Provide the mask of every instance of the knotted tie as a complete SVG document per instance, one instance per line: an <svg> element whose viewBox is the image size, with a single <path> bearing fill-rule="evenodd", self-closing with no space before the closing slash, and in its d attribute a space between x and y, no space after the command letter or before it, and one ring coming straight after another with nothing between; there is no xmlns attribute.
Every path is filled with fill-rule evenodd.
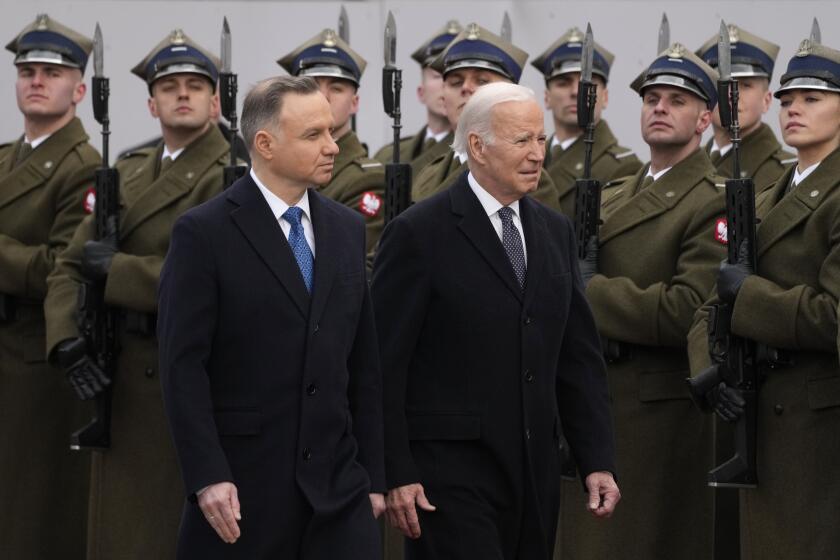
<svg viewBox="0 0 840 560"><path fill-rule="evenodd" d="M288 241L298 265L307 289L311 294L313 282L313 256L305 237L303 227L301 221L302 209L298 207L289 207L282 216L291 226Z"/></svg>
<svg viewBox="0 0 840 560"><path fill-rule="evenodd" d="M171 167L175 161L169 156L165 156L167 157L162 158L160 168L159 176L163 176Z"/></svg>
<svg viewBox="0 0 840 560"><path fill-rule="evenodd" d="M639 191L643 191L644 190L654 183L655 179L652 175L647 175L642 182Z"/></svg>
<svg viewBox="0 0 840 560"><path fill-rule="evenodd" d="M502 242L520 286L520 288L524 288L526 269L525 255L521 237L512 220L513 210L508 207L503 207L497 211L502 223Z"/></svg>
<svg viewBox="0 0 840 560"><path fill-rule="evenodd" d="M16 164L20 164L33 150L31 144L27 142L23 142L20 146L16 159Z"/></svg>
<svg viewBox="0 0 840 560"><path fill-rule="evenodd" d="M719 150L713 150L710 155L710 159L713 165L716 166L719 164L722 158L721 151Z"/></svg>

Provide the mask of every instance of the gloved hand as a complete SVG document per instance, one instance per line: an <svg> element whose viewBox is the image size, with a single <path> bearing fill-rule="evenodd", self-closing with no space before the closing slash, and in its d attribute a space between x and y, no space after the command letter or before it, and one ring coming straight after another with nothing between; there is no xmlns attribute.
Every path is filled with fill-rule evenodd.
<svg viewBox="0 0 840 560"><path fill-rule="evenodd" d="M85 341L81 338L73 338L60 342L56 350L56 359L66 375L71 386L81 400L88 400L100 393L110 384L110 380L99 366L87 355Z"/></svg>
<svg viewBox="0 0 840 560"><path fill-rule="evenodd" d="M754 274L755 272L748 258L750 248L748 240L744 240L739 247L738 256L738 262L735 264L730 264L724 261L720 266L717 283L717 290L720 298L724 303L734 304L737 295L745 279L750 275Z"/></svg>
<svg viewBox="0 0 840 560"><path fill-rule="evenodd" d="M709 405L720 418L727 422L735 422L742 416L745 402L740 391L727 385L725 382L721 381L718 385L706 393L706 400Z"/></svg>
<svg viewBox="0 0 840 560"><path fill-rule="evenodd" d="M95 241L89 240L84 244L81 265L82 274L90 281L98 281L106 278L110 268L113 258L117 251L116 241L114 236L109 236L99 241Z"/></svg>
<svg viewBox="0 0 840 560"><path fill-rule="evenodd" d="M587 243L586 250L586 257L583 259L579 259L579 267L585 285L587 285L593 276L598 273L599 245L597 236L591 236Z"/></svg>

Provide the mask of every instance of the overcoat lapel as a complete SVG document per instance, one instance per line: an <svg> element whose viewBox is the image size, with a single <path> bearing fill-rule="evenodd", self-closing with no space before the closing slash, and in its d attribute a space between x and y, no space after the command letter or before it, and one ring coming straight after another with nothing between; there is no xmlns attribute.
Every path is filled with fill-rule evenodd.
<svg viewBox="0 0 840 560"><path fill-rule="evenodd" d="M341 233L338 229L338 219L333 210L324 203L323 197L310 189L309 194L309 201L315 238L317 246L317 253L314 263L314 276L311 311L310 316L312 321L318 321L323 311L336 276L336 261L339 257L338 253L341 240Z"/></svg>

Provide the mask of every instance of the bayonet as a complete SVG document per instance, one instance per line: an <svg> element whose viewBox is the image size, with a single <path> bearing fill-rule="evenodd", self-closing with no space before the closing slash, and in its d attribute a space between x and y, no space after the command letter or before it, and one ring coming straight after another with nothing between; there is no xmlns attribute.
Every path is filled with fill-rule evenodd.
<svg viewBox="0 0 840 560"><path fill-rule="evenodd" d="M349 20L347 12L344 6L342 4L338 21L338 35L345 43L350 44L350 33Z"/></svg>
<svg viewBox="0 0 840 560"><path fill-rule="evenodd" d="M587 28L582 47L581 60L581 76L580 80L584 82L591 82L592 80L593 61L594 51L594 42L591 25L587 23Z"/></svg>
<svg viewBox="0 0 840 560"><path fill-rule="evenodd" d="M667 14L663 12L659 30L658 43L658 50L657 55L667 50L670 46L670 26Z"/></svg>
<svg viewBox="0 0 840 560"><path fill-rule="evenodd" d="M103 58L103 43L101 30L97 21L94 34L93 47L93 55L94 77L103 77L103 67L104 63Z"/></svg>
<svg viewBox="0 0 840 560"><path fill-rule="evenodd" d="M500 32L500 37L508 42L512 42L512 26L511 21L509 15L507 11L505 11Z"/></svg>
<svg viewBox="0 0 840 560"><path fill-rule="evenodd" d="M384 33L384 62L386 66L395 66L396 46L396 24L392 13L389 11Z"/></svg>
<svg viewBox="0 0 840 560"><path fill-rule="evenodd" d="M226 15L223 19L223 27L221 35L221 46L220 50L221 60L221 73L231 73L232 63L231 56L232 58L231 33Z"/></svg>
<svg viewBox="0 0 840 560"><path fill-rule="evenodd" d="M718 70L721 81L727 81L731 80L731 51L730 36L728 28L723 20L721 20L719 33L718 46Z"/></svg>
<svg viewBox="0 0 840 560"><path fill-rule="evenodd" d="M817 44L821 43L821 29L818 21L816 17L813 19L812 26L810 36L810 40L812 44Z"/></svg>

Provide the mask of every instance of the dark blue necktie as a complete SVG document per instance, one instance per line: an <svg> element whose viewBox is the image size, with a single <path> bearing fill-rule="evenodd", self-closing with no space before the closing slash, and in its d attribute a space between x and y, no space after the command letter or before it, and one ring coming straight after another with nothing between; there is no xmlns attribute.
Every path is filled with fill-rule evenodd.
<svg viewBox="0 0 840 560"><path fill-rule="evenodd" d="M502 223L502 243L515 273L517 279L521 288L524 288L526 271L526 266L524 250L522 239L512 220L513 210L508 207L503 207L497 211Z"/></svg>
<svg viewBox="0 0 840 560"><path fill-rule="evenodd" d="M289 244L295 257L305 284L308 291L311 293L313 284L313 256L309 246L306 240L301 220L303 210L298 207L289 207L282 217L291 225L291 229L288 239Z"/></svg>

